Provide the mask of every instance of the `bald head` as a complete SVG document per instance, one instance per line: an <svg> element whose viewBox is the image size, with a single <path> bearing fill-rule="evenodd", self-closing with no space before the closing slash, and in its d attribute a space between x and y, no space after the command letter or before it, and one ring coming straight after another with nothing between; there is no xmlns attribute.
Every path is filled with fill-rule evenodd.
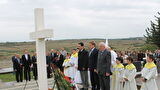
<svg viewBox="0 0 160 90"><path fill-rule="evenodd" d="M104 51L106 48L106 46L104 42L100 42L99 45L99 49L100 51Z"/></svg>
<svg viewBox="0 0 160 90"><path fill-rule="evenodd" d="M18 54L14 55L17 57L15 58L20 58L20 55Z"/></svg>

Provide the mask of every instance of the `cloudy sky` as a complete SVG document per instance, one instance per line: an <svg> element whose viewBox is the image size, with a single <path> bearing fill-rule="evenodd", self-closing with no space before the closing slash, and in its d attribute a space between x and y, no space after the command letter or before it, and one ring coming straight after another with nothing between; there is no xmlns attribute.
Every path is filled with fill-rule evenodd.
<svg viewBox="0 0 160 90"><path fill-rule="evenodd" d="M140 37L144 35L145 33L145 28L149 26L150 24L150 20L154 20L154 14L155 16L159 10L160 12L160 0L0 0L0 42L13 41L29 41L29 33L34 31L35 27L34 26L34 8L44 8L45 16L45 26L46 28L50 28L54 30L54 39L67 39L90 38L104 38L108 35L108 38L115 38L136 37Z"/></svg>

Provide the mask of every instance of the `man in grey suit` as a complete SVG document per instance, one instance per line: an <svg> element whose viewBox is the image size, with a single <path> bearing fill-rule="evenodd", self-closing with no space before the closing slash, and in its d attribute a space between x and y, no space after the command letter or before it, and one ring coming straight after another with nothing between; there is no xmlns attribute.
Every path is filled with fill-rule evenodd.
<svg viewBox="0 0 160 90"><path fill-rule="evenodd" d="M104 42L100 42L99 45L98 62L97 60L97 72L99 77L100 85L101 90L110 90L110 82L111 68L110 70L111 66L111 55L110 51L107 50Z"/></svg>

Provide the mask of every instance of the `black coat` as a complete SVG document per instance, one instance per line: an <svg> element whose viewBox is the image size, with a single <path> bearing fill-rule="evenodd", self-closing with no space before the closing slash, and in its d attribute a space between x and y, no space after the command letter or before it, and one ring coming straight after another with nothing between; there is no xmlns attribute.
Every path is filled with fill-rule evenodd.
<svg viewBox="0 0 160 90"><path fill-rule="evenodd" d="M36 56L32 56L32 60L33 68L37 68L37 57Z"/></svg>
<svg viewBox="0 0 160 90"><path fill-rule="evenodd" d="M61 53L60 57L58 54L55 61L55 63L57 66L57 67L61 68L64 61L64 57Z"/></svg>
<svg viewBox="0 0 160 90"><path fill-rule="evenodd" d="M16 57L13 62L14 66L14 70L17 70L18 71L22 69L23 68L22 64L22 60L20 58L18 63L18 59Z"/></svg>
<svg viewBox="0 0 160 90"><path fill-rule="evenodd" d="M105 50L102 52L103 51L99 51L98 55L97 68L98 74L103 75L105 75L107 73L111 74L111 55L110 51Z"/></svg>
<svg viewBox="0 0 160 90"><path fill-rule="evenodd" d="M145 56L146 55L142 53L138 53L138 61L143 61L143 59Z"/></svg>
<svg viewBox="0 0 160 90"><path fill-rule="evenodd" d="M83 71L87 71L88 69L88 63L89 55L88 50L87 52L84 48L82 51L79 51L78 56L78 70Z"/></svg>
<svg viewBox="0 0 160 90"><path fill-rule="evenodd" d="M22 55L22 62L25 70L26 69L30 69L31 63L31 58L29 54L28 55L28 61L25 57L25 55Z"/></svg>
<svg viewBox="0 0 160 90"><path fill-rule="evenodd" d="M57 56L58 57L56 53L50 53L51 58L51 62L55 64L56 60Z"/></svg>
<svg viewBox="0 0 160 90"><path fill-rule="evenodd" d="M51 63L51 56L46 56L46 63L49 67Z"/></svg>
<svg viewBox="0 0 160 90"><path fill-rule="evenodd" d="M89 69L93 69L91 70L96 69L97 65L98 53L98 51L95 47L91 53L90 52L89 59L89 64L88 65Z"/></svg>
<svg viewBox="0 0 160 90"><path fill-rule="evenodd" d="M15 70L14 62L15 60L15 56L12 56L12 57L13 69Z"/></svg>

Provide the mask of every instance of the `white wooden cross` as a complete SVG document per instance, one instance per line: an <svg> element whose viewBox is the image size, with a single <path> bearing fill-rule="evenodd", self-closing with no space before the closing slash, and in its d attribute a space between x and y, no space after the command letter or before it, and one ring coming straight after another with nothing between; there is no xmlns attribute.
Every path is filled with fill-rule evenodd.
<svg viewBox="0 0 160 90"><path fill-rule="evenodd" d="M30 33L30 38L36 40L36 44L37 60L38 72L38 76L39 90L48 90L48 82L47 78L46 65L46 49L45 42L45 38L49 38L53 37L53 30L45 29L44 26L44 19L43 8L36 8L35 11L35 32Z"/></svg>

